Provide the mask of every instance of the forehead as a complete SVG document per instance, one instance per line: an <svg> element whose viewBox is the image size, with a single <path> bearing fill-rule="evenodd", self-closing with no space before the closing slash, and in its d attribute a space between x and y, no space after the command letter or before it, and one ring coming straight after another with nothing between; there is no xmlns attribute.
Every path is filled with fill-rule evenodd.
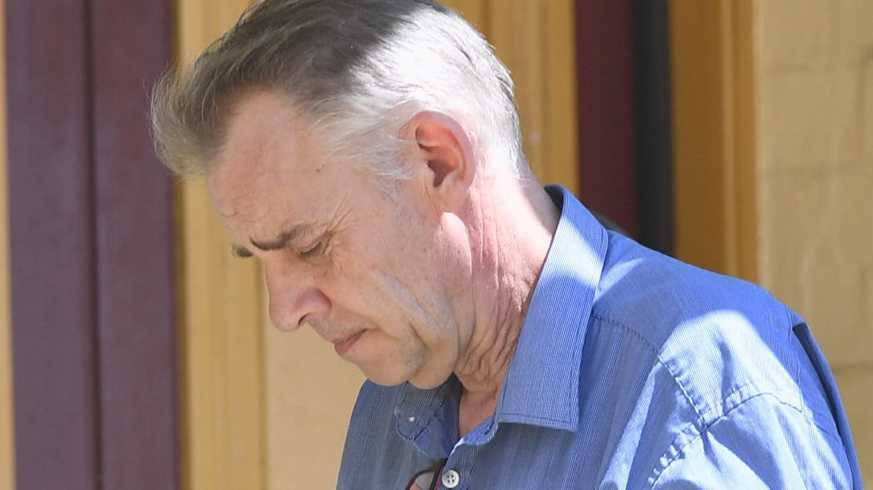
<svg viewBox="0 0 873 490"><path fill-rule="evenodd" d="M229 117L225 142L207 178L210 196L218 212L230 226L232 232L242 223L262 223L265 228L284 224L273 222L291 219L302 210L295 212L289 208L293 201L310 202L329 193L329 187L337 185L336 180L327 170L337 166L327 165L325 154L318 140L308 129L305 123L297 118L290 103L284 98L272 92L263 91L249 94L236 103Z"/></svg>
<svg viewBox="0 0 873 490"><path fill-rule="evenodd" d="M305 170L306 164L316 157L314 140L305 129L304 125L295 118L290 103L272 92L263 91L246 95L234 104L228 117L225 140L213 164L207 179L211 190L218 191L244 183L249 183L245 176L256 176L267 173L274 174Z"/></svg>

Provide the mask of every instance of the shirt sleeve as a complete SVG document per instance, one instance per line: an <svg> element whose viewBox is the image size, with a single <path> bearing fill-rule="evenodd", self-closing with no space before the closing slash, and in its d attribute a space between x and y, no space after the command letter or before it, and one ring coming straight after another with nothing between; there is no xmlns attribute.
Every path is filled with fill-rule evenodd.
<svg viewBox="0 0 873 490"><path fill-rule="evenodd" d="M662 457L661 472L656 470L652 489L714 489L725 488L762 489L776 488L807 489L831 488L852 489L852 475L841 439L829 430L822 428L815 415L784 402L773 394L759 394L750 398L710 424L700 435L674 451L672 459Z"/></svg>

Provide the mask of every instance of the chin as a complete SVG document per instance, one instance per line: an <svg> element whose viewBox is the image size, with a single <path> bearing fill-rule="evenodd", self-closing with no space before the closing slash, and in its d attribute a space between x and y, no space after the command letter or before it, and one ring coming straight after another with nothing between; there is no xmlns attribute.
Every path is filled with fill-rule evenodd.
<svg viewBox="0 0 873 490"><path fill-rule="evenodd" d="M362 370L363 374L369 381L379 385L388 387L395 386L402 384L407 381L403 376L391 375L382 374L382 373L377 374L369 373L366 371Z"/></svg>
<svg viewBox="0 0 873 490"><path fill-rule="evenodd" d="M431 390L437 388L443 384L448 380L448 376L439 381L431 381L429 380L425 381L421 381L410 379L409 382L416 388L422 390Z"/></svg>
<svg viewBox="0 0 873 490"><path fill-rule="evenodd" d="M391 366L384 363L379 363L375 365L358 364L357 366L364 376L370 381L378 385L385 386L394 386L402 384L409 380L412 374L400 369L396 369L396 366Z"/></svg>
<svg viewBox="0 0 873 490"><path fill-rule="evenodd" d="M362 372L369 381L382 386L396 386L408 382L418 389L427 390L437 388L450 378L451 372L445 375L438 375L435 373L429 373L425 374L419 373L406 373L398 371L382 370L372 370L361 368Z"/></svg>
<svg viewBox="0 0 873 490"><path fill-rule="evenodd" d="M431 370L427 372L419 372L408 380L410 384L421 390L428 390L437 388L446 382L452 376L452 370L440 371Z"/></svg>

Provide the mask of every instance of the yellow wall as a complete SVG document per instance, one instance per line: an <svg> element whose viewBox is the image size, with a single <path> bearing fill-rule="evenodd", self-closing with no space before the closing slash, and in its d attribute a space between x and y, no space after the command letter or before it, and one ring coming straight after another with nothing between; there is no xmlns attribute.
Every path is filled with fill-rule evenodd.
<svg viewBox="0 0 873 490"><path fill-rule="evenodd" d="M292 334L283 333L268 325L266 340L266 366L268 449L267 479L271 490L282 490L292 488L334 488L348 420L363 377L354 366L339 359L333 349L310 329L304 329Z"/></svg>
<svg viewBox="0 0 873 490"><path fill-rule="evenodd" d="M7 200L6 171L6 56L0 56L0 489L11 489L15 478L15 454L13 443L14 434L12 396L12 350L10 334L11 326L9 288L9 229ZM4 43L6 39L5 0L0 0L0 53L5 53Z"/></svg>
<svg viewBox="0 0 873 490"><path fill-rule="evenodd" d="M516 95L523 131L525 152L535 173L544 183L561 183L576 192L578 188L577 116L574 1L570 0L444 0L443 4L458 11L488 38L493 45L498 56L509 68L516 86Z"/></svg>
<svg viewBox="0 0 873 490"><path fill-rule="evenodd" d="M758 248L757 237L757 188L755 184L757 163L755 93L752 35L753 9L752 0L676 0L670 3L670 39L672 74L674 139L675 251L677 258L709 269L753 280L757 277Z"/></svg>
<svg viewBox="0 0 873 490"><path fill-rule="evenodd" d="M578 139L575 44L575 17L574 2L570 0L491 0L487 1L455 1L446 3L457 5L463 14L468 7L479 16L483 32L495 48L496 53L511 71L516 87L516 98L523 130L525 153L534 172L544 183L560 183L578 193Z"/></svg>
<svg viewBox="0 0 873 490"><path fill-rule="evenodd" d="M11 325L10 310L8 228L6 148L5 55L0 54L0 489L12 489L14 480L13 421L11 354L10 333ZM0 53L5 53L5 0L0 0Z"/></svg>
<svg viewBox="0 0 873 490"><path fill-rule="evenodd" d="M758 0L758 42L761 142L760 186L761 204L761 282L805 315L834 368L849 414L868 487L873 484L873 413L868 407L873 399L873 49L873 2L842 0L823 2L815 0Z"/></svg>
<svg viewBox="0 0 873 490"><path fill-rule="evenodd" d="M210 206L203 182L183 182L177 186L177 218L178 256L180 368L182 376L180 385L183 488L190 490L213 490L262 489L265 484L265 458L263 333L261 282L256 262L233 259L223 230ZM243 0L179 0L177 7L177 51L183 64L189 64L205 46L233 24L247 3Z"/></svg>

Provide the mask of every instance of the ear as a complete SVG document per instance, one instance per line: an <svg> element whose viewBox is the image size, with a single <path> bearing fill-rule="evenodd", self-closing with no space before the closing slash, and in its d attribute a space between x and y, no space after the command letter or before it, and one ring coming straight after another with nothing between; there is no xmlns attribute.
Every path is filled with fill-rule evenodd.
<svg viewBox="0 0 873 490"><path fill-rule="evenodd" d="M466 133L457 121L447 115L431 111L422 111L413 116L404 127L403 136L414 144L412 163L415 167L415 173L422 178L430 193L452 202L465 197L472 182L476 167L473 160L472 145Z"/></svg>

